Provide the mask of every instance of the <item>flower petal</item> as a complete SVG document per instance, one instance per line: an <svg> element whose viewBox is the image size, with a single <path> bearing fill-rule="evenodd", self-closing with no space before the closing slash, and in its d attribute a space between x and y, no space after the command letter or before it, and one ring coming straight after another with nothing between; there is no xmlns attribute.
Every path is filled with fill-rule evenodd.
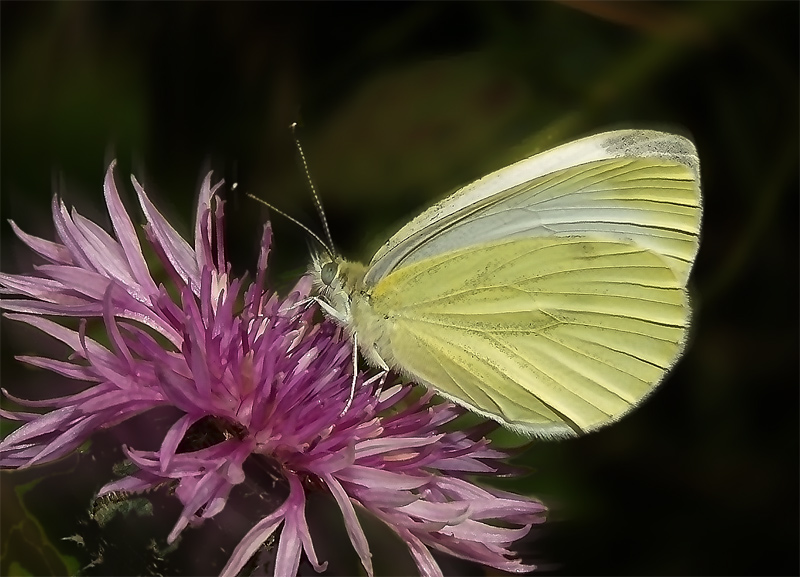
<svg viewBox="0 0 800 577"><path fill-rule="evenodd" d="M323 479L337 502L344 518L346 530L368 576L373 577L373 567L368 543L362 527L356 516L355 510L347 494L340 483L331 475L325 475Z"/></svg>
<svg viewBox="0 0 800 577"><path fill-rule="evenodd" d="M113 160L110 164L106 173L104 183L104 193L110 217L116 234L132 273L137 282L142 288L142 293L148 295L156 294L157 289L143 255L136 231L119 196L113 173L117 160Z"/></svg>
<svg viewBox="0 0 800 577"><path fill-rule="evenodd" d="M195 294L199 294L200 282L200 271L194 252L190 246L176 231L154 206L135 177L130 177L153 234L162 248L166 257L183 280L190 285Z"/></svg>
<svg viewBox="0 0 800 577"><path fill-rule="evenodd" d="M20 229L13 220L8 220L17 237L38 254L56 264L74 264L69 250L63 245L46 240L26 233Z"/></svg>
<svg viewBox="0 0 800 577"><path fill-rule="evenodd" d="M220 573L220 577L235 577L261 546L283 522L287 507L286 502L272 513L257 523L245 536L239 543L232 554L227 563Z"/></svg>

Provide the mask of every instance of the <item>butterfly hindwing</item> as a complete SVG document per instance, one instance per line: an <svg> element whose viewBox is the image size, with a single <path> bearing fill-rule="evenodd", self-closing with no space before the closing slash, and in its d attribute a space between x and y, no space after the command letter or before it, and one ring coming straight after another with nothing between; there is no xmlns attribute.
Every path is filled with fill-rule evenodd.
<svg viewBox="0 0 800 577"><path fill-rule="evenodd" d="M649 393L675 361L683 346L689 311L684 288L671 267L658 254L630 243L590 237L544 237L505 241L446 253L396 270L377 285L371 295L372 311L383 318L390 344L377 352L406 374L470 408L519 431L546 436L565 435L574 429L589 430L620 417Z"/></svg>

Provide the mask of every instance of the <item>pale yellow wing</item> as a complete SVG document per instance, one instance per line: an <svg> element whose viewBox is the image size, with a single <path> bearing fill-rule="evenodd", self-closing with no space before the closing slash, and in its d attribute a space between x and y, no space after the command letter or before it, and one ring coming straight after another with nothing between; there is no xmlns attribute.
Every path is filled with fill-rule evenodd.
<svg viewBox="0 0 800 577"><path fill-rule="evenodd" d="M514 430L539 436L561 436L591 430L618 418L642 400L658 384L682 351L690 314L683 280L663 257L632 242L596 237L554 237L550 236L497 242L445 253L399 268L380 281L370 293L371 308L388 337L377 351L381 357L415 381L428 385L451 399Z"/></svg>
<svg viewBox="0 0 800 577"><path fill-rule="evenodd" d="M511 165L472 183L419 215L394 235L375 255L365 278L366 285L374 285L393 271L442 253L504 239L549 236L593 235L634 243L662 255L684 283L688 277L698 246L701 210L699 165L694 145L684 137L655 131L627 130L600 134L570 143Z"/></svg>

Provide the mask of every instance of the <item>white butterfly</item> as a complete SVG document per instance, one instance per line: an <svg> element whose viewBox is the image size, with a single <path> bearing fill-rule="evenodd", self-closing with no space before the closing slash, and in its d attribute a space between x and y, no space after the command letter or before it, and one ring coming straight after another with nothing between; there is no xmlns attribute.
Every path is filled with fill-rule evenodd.
<svg viewBox="0 0 800 577"><path fill-rule="evenodd" d="M376 253L368 266L340 259L331 251L314 256L311 268L324 312L348 330L366 359L376 367L395 370L413 381L433 388L443 396L514 431L544 437L566 436L594 429L620 418L650 393L683 353L690 315L687 280L698 249L701 209L698 157L693 143L680 136L655 131L623 130L594 135L517 162L464 187L406 224Z"/></svg>

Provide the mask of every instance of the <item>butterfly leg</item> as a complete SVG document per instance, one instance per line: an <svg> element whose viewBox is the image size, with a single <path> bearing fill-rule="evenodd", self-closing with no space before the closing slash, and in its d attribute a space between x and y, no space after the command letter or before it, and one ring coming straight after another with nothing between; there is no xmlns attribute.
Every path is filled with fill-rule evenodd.
<svg viewBox="0 0 800 577"><path fill-rule="evenodd" d="M287 311L299 308L306 308L310 305L313 300L309 298L295 302L286 308Z"/></svg>
<svg viewBox="0 0 800 577"><path fill-rule="evenodd" d="M327 316L338 322L338 323L345 326L348 319L348 317L338 311L333 307L322 299L318 297L309 297L307 300L316 302L323 310Z"/></svg>
<svg viewBox="0 0 800 577"><path fill-rule="evenodd" d="M351 382L350 394L347 402L340 415L340 417L344 415L350 407L354 399L357 381L358 369L357 361L358 355L357 333L353 333L353 374ZM390 369L383 359L379 357L381 368L381 372L365 381L361 386L370 386L375 380L380 379L379 390L382 388Z"/></svg>
<svg viewBox="0 0 800 577"><path fill-rule="evenodd" d="M311 304L318 301L316 297L309 297L298 301L286 307L286 311L292 310L298 308L303 308L307 309Z"/></svg>
<svg viewBox="0 0 800 577"><path fill-rule="evenodd" d="M371 377L362 384L362 386L368 386L375 382L376 380L380 379L379 390L380 390L385 382L386 378L388 374L388 371L381 371L381 372Z"/></svg>
<svg viewBox="0 0 800 577"><path fill-rule="evenodd" d="M377 359L381 372L367 382L371 384L375 378L380 378L379 391L383 386L387 376L390 370L390 368L386 362L381 358L376 349L374 352L374 359Z"/></svg>
<svg viewBox="0 0 800 577"><path fill-rule="evenodd" d="M354 399L358 371L357 360L358 355L357 338L357 334L353 333L353 347L352 345L353 352L352 356L353 360L353 365L351 385L349 398L340 414L340 417L345 415L347 411L350 407ZM319 304L323 304L321 300Z"/></svg>

